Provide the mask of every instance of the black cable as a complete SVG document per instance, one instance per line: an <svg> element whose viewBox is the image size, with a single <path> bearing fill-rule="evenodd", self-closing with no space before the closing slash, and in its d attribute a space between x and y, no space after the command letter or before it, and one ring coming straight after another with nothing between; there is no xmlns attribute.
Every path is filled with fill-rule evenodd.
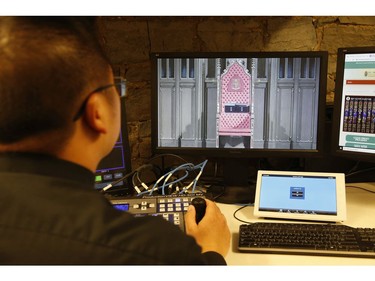
<svg viewBox="0 0 375 281"><path fill-rule="evenodd" d="M359 165L360 163L360 161L357 161L353 167L347 172L347 175L350 175L351 173L355 172L355 171Z"/></svg>
<svg viewBox="0 0 375 281"><path fill-rule="evenodd" d="M219 193L215 196L214 196L212 200L215 201L216 201L216 199L222 196L225 192L225 186L222 186L222 189L220 193ZM208 190L210 190L209 188Z"/></svg>
<svg viewBox="0 0 375 281"><path fill-rule="evenodd" d="M162 158L167 156L171 156L179 159L185 162L186 163L188 163L188 161L178 155L174 154L159 154L161 155L157 155L153 157L149 160L149 162L159 158Z"/></svg>
<svg viewBox="0 0 375 281"><path fill-rule="evenodd" d="M180 160L185 164L187 164L191 163L182 157L178 155L170 153L165 153L167 154L160 154L155 156L150 159L149 159L148 163L151 163L155 161L156 159L161 158L162 164L161 170L162 169L164 172L165 168L165 163L164 158L167 157L172 157L176 158ZM192 172L196 174L194 175L197 175L197 172L195 171Z"/></svg>
<svg viewBox="0 0 375 281"><path fill-rule="evenodd" d="M247 207L249 207L253 206L252 204L249 204L242 206L236 210L233 214L233 217L237 220L239 221L247 224L251 223L252 222L242 220L240 219L236 216L237 212L238 212L243 209Z"/></svg>
<svg viewBox="0 0 375 281"><path fill-rule="evenodd" d="M362 187L351 185L346 185L346 187L353 188L355 188L363 190L367 192L374 193L375 193L375 191L370 190Z"/></svg>
<svg viewBox="0 0 375 281"><path fill-rule="evenodd" d="M360 170L355 171L345 175L347 176L345 177L348 177L358 174L367 172L375 170L375 167L372 167L368 168ZM353 170L352 168L351 170Z"/></svg>

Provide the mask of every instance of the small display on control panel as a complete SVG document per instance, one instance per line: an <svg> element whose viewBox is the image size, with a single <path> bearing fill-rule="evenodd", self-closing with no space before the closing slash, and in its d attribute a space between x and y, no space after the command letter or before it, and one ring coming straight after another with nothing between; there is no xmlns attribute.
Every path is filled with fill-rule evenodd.
<svg viewBox="0 0 375 281"><path fill-rule="evenodd" d="M113 205L115 209L117 209L121 211L129 211L129 204L116 204L114 205Z"/></svg>
<svg viewBox="0 0 375 281"><path fill-rule="evenodd" d="M205 198L202 193L194 193L196 194L178 195L150 196L139 198L118 198L110 200L110 201L114 208L122 211L126 211L132 214L136 217L144 216L148 215L157 216L162 216L166 220L174 224L179 227L183 231L185 231L184 218L184 212L186 212L193 199L197 197Z"/></svg>

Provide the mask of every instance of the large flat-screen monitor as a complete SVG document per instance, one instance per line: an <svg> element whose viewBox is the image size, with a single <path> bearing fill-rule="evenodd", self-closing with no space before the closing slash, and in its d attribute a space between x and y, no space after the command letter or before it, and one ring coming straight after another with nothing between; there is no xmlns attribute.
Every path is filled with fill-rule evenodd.
<svg viewBox="0 0 375 281"><path fill-rule="evenodd" d="M215 52L197 53L153 53L151 57L152 63L152 147L155 154L168 153L193 155L220 158L224 159L224 180L228 186L246 186L248 181L246 168L249 158L283 157L296 158L317 156L322 150L324 129L327 73L327 52L317 51L301 51L297 52L239 52L221 53ZM243 191L253 195L255 189ZM240 197L247 195L242 194L233 199L242 201ZM233 188L227 192L234 193Z"/></svg>
<svg viewBox="0 0 375 281"><path fill-rule="evenodd" d="M95 175L95 189L100 190L107 186L109 184L123 178L127 174L131 172L131 155L129 145L128 132L127 127L126 110L124 92L124 83L119 82L121 78L116 78L115 81L118 86L118 90L121 95L121 127L119 137L112 150L106 157L102 159L97 168ZM131 194L133 190L129 184L128 179L124 179L113 186L110 191L118 194L125 195Z"/></svg>
<svg viewBox="0 0 375 281"><path fill-rule="evenodd" d="M334 102L334 115L332 127L333 131L332 140L332 150L335 155L367 162L375 162L375 46L373 47L361 47L339 48L337 57L336 80Z"/></svg>

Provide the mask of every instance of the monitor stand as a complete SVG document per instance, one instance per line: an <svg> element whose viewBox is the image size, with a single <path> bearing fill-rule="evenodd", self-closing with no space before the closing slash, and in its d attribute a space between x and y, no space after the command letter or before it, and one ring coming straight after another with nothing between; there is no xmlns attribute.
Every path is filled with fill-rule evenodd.
<svg viewBox="0 0 375 281"><path fill-rule="evenodd" d="M251 173L249 171L249 159L225 159L223 163L223 185L212 185L207 189L208 198L210 198L216 202L220 203L233 204L249 204L254 203L255 197L256 176L251 176Z"/></svg>

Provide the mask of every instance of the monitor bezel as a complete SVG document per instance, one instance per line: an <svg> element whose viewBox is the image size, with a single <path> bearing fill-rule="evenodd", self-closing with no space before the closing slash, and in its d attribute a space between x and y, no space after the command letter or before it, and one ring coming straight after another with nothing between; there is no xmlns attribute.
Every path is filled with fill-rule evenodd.
<svg viewBox="0 0 375 281"><path fill-rule="evenodd" d="M162 154L171 153L181 155L189 155L210 157L231 158L254 158L281 157L283 158L322 157L324 148L324 136L326 113L327 73L328 75L328 52L324 51L268 51L266 52L259 51L255 52L159 52L151 53L151 148L153 154ZM320 76L318 110L317 145L316 149L303 150L299 149L295 149L291 150L287 149L251 149L203 148L181 147L162 147L158 146L158 103L157 99L158 91L158 77L157 58L222 58L240 58L244 57L265 58L315 57L320 57Z"/></svg>
<svg viewBox="0 0 375 281"><path fill-rule="evenodd" d="M331 144L331 154L335 156L359 161L375 163L375 153L370 153L349 151L340 149L339 142L340 130L341 107L343 96L343 87L345 56L347 54L375 53L375 46L364 46L362 47L348 47L338 48L337 53L336 75L335 86L335 91L333 107L332 131Z"/></svg>

